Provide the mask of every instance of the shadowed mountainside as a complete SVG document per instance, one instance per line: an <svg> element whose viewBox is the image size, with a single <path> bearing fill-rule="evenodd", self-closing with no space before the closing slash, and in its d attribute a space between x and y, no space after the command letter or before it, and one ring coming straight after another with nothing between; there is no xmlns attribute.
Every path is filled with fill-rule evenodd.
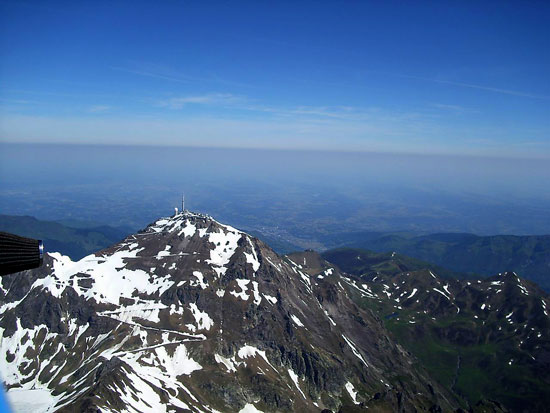
<svg viewBox="0 0 550 413"><path fill-rule="evenodd" d="M80 228L52 221L43 221L30 216L20 216L0 215L0 231L9 232L18 235L42 240L46 251L59 252L70 257L74 260L78 259L114 244L120 241L128 235L129 231L122 228L116 228L108 226L96 226ZM76 222L72 225L79 225Z"/></svg>

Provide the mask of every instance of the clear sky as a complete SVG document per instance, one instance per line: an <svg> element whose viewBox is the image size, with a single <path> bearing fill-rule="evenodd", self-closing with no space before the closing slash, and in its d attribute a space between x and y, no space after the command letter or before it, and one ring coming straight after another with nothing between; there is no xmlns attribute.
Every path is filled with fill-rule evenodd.
<svg viewBox="0 0 550 413"><path fill-rule="evenodd" d="M400 2L384 1L195 2L181 1L145 2L4 1L0 3L0 141L211 146L462 154L550 158L550 2L522 1L442 1Z"/></svg>

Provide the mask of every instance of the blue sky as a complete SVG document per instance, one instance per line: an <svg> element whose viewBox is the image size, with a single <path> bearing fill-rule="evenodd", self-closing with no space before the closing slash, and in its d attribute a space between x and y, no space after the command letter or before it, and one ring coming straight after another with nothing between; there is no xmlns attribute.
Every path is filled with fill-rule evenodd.
<svg viewBox="0 0 550 413"><path fill-rule="evenodd" d="M0 142L34 142L173 145L459 154L550 158L550 2L444 2L245 2L42 2L0 2Z"/></svg>

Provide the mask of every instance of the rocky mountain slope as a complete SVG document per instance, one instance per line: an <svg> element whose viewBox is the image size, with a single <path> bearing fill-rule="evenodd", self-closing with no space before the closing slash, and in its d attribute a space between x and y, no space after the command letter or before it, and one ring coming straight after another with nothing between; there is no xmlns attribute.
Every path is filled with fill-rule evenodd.
<svg viewBox="0 0 550 413"><path fill-rule="evenodd" d="M37 412L221 412L356 411L456 411L460 402L452 393L430 378L414 357L393 341L382 320L368 307L357 305L349 286L355 282L319 258L315 270L306 261L277 255L263 242L203 215L187 212L158 220L144 230L111 247L75 262L55 252L46 256L43 268L2 277L0 292L0 371L14 408L30 408Z"/></svg>
<svg viewBox="0 0 550 413"><path fill-rule="evenodd" d="M357 250L350 256L350 250L339 250L329 254L333 261L342 263L353 274L345 284L358 306L372 310L382 318L394 339L415 355L426 369L444 386L458 394L473 406L483 398L493 400L512 411L546 412L550 401L550 301L548 295L535 284L519 277L513 272L501 273L487 279L475 280L455 280L442 278L439 273L429 268L419 269L416 262L397 254L360 254Z"/></svg>

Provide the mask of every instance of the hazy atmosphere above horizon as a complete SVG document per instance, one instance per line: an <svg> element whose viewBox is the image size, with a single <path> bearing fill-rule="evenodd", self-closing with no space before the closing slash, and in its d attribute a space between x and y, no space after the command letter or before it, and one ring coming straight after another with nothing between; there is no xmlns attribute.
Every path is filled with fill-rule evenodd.
<svg viewBox="0 0 550 413"><path fill-rule="evenodd" d="M550 31L548 2L292 2L264 3L196 2L59 2L0 2L2 58L0 62L0 143L58 143L301 149L472 155L505 157L550 158Z"/></svg>

